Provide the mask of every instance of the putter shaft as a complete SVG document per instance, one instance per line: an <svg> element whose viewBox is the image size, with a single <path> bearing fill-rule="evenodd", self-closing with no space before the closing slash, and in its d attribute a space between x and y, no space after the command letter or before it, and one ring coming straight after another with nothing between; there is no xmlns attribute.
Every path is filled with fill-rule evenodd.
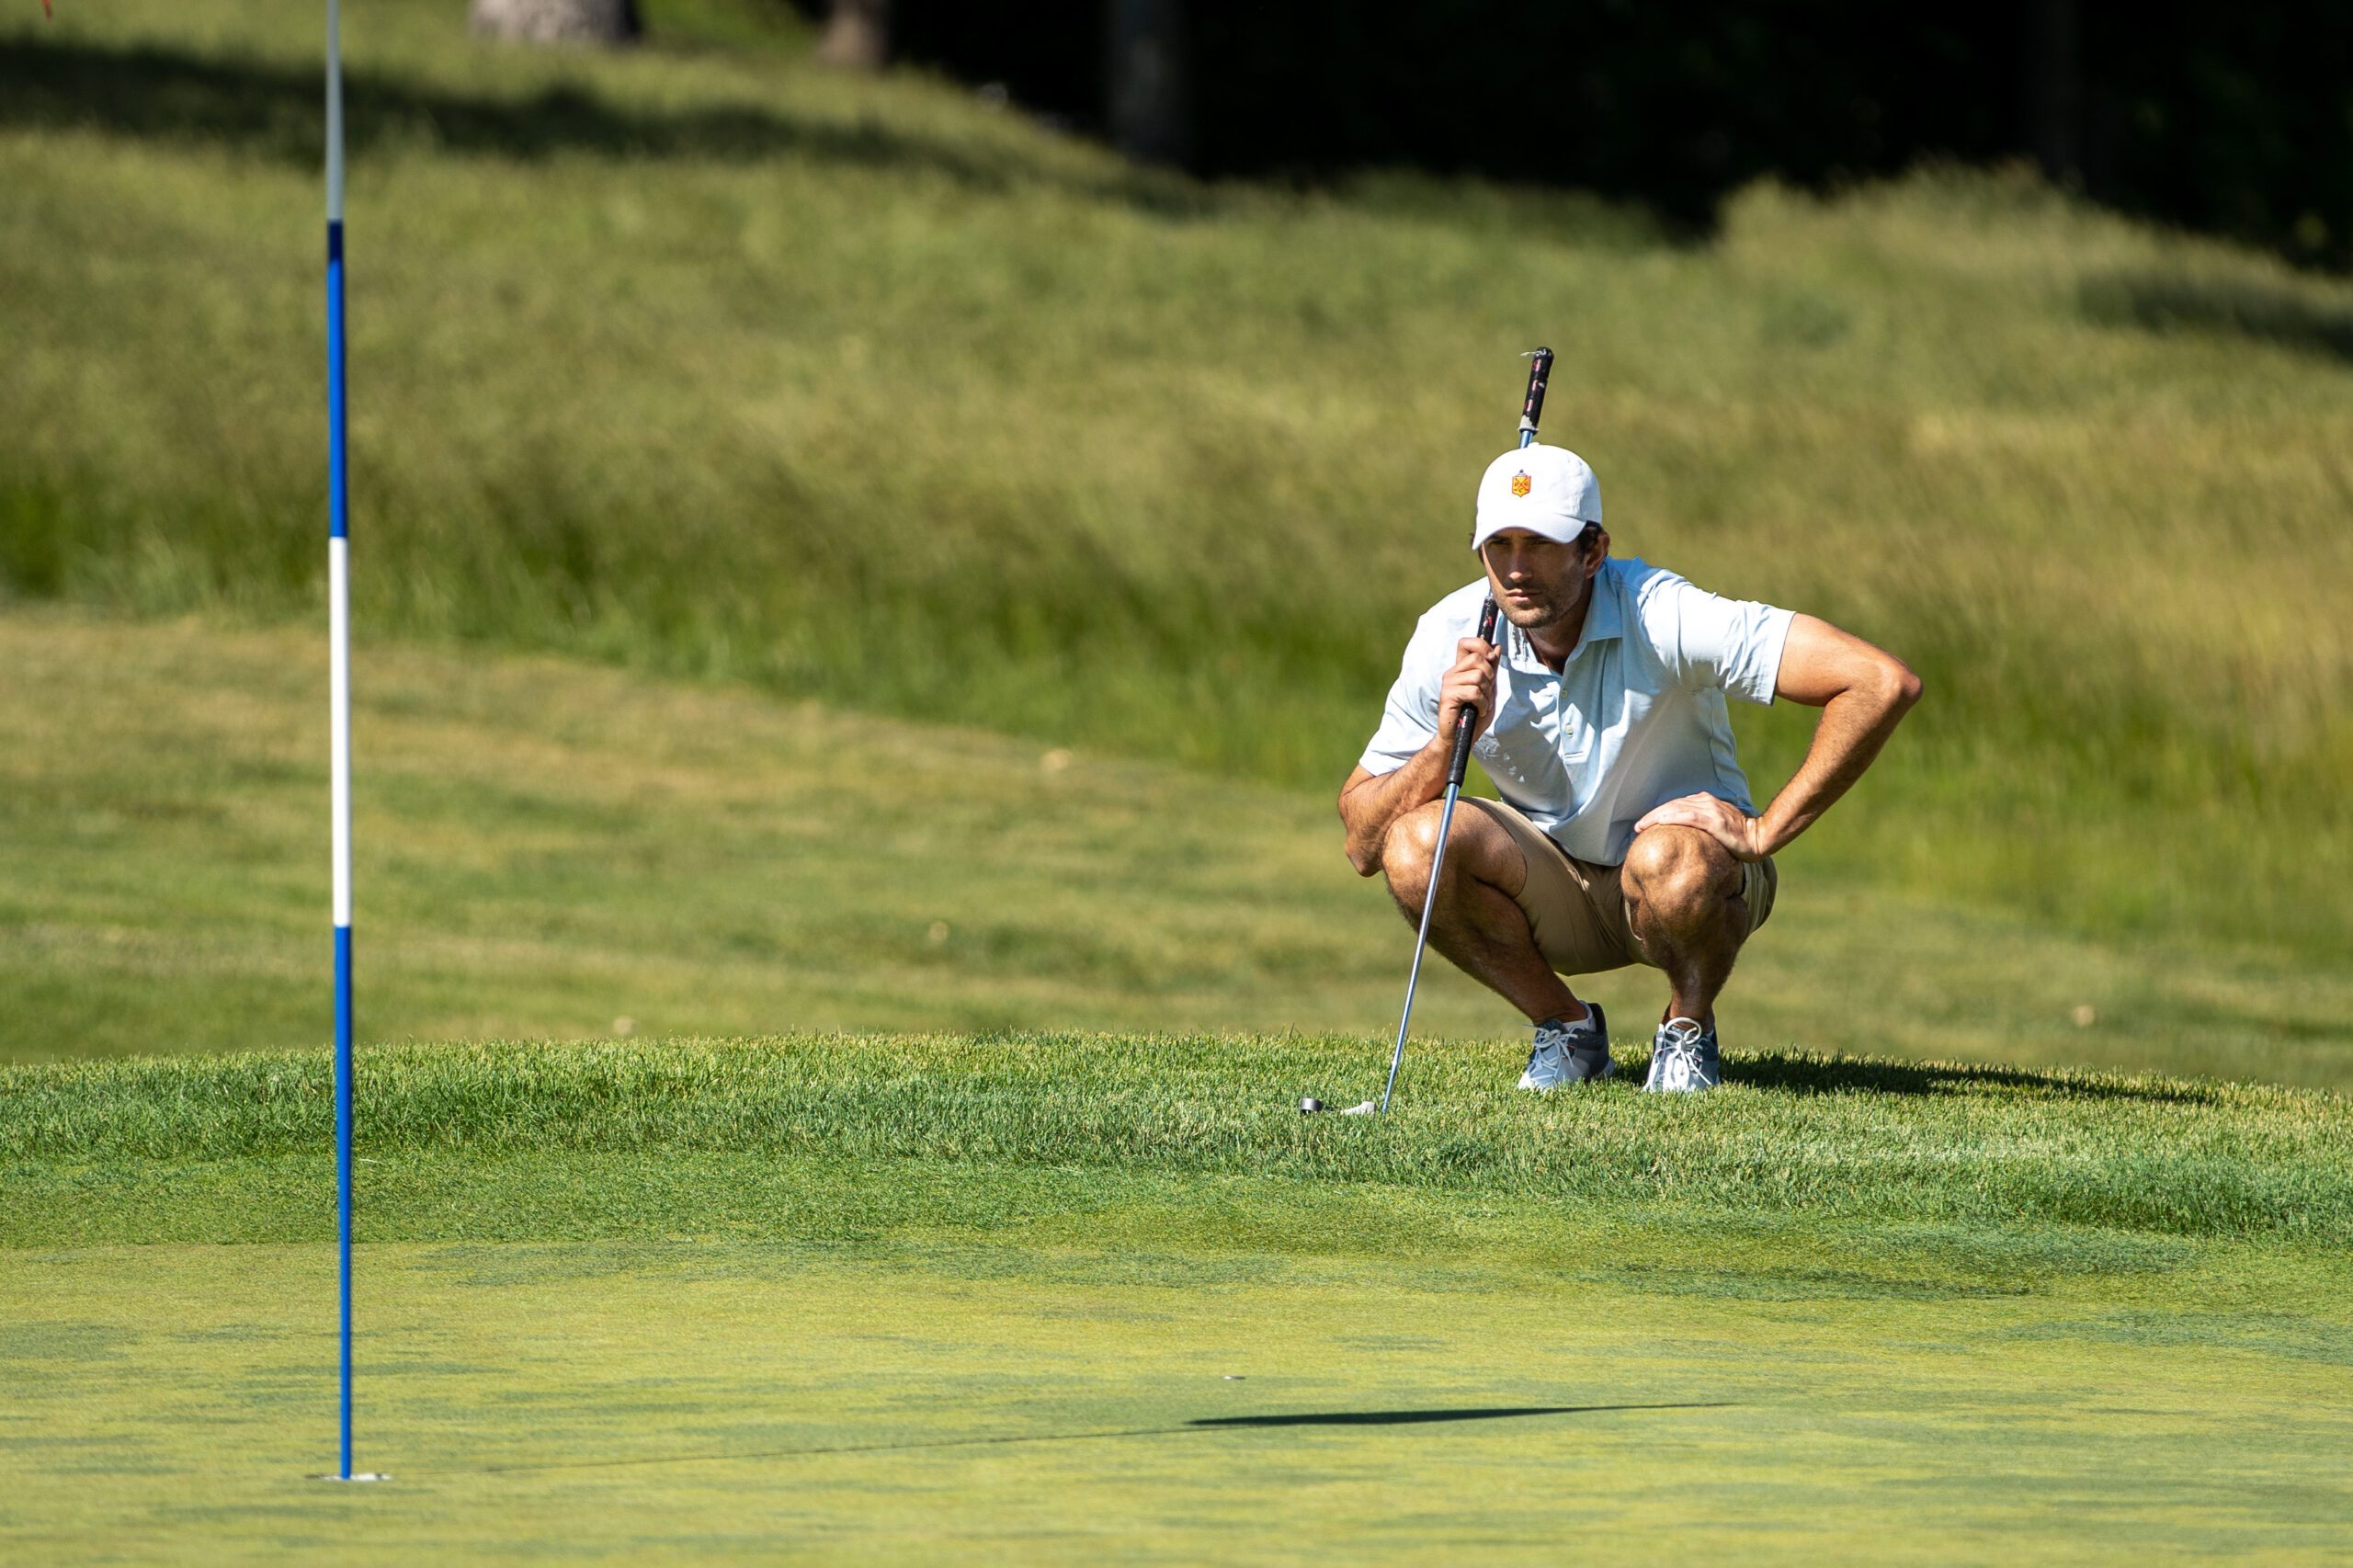
<svg viewBox="0 0 2353 1568"><path fill-rule="evenodd" d="M1459 782L1450 782L1446 793L1439 836L1434 854L1404 1002L1392 1058L1379 1108L1385 1114L1401 1065L1422 961L1426 949L1446 845L1460 789ZM1465 721L1475 722L1474 716L1466 712Z"/></svg>
<svg viewBox="0 0 2353 1568"><path fill-rule="evenodd" d="M1438 887L1453 815L1465 778L1472 744L1480 721L1476 707L1466 707L1460 710L1444 799L1440 827L1433 856L1401 1020L1379 1109L1385 1114L1400 1068ZM1491 597L1483 602L1477 635L1482 642L1493 642L1498 613L1496 602Z"/></svg>

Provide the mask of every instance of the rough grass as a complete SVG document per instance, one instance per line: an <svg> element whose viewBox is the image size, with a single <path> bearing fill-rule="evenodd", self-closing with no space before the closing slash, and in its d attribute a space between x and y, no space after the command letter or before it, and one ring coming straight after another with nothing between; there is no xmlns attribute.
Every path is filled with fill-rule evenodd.
<svg viewBox="0 0 2353 1568"><path fill-rule="evenodd" d="M1259 1176L1748 1214L1790 1211L1885 1224L1952 1221L2084 1226L2192 1236L2279 1235L2335 1245L2353 1237L2353 1115L2336 1095L2142 1078L1757 1054L1733 1057L1726 1072L1738 1086L1697 1099L1652 1099L1618 1084L1594 1094L1530 1096L1512 1089L1508 1050L1433 1049L1417 1057L1400 1108L1386 1120L1299 1115L1302 1092L1342 1103L1379 1068L1362 1040L1040 1037L422 1046L370 1051L362 1062L358 1142L376 1160L451 1153L476 1160L560 1152L634 1156L648 1171L620 1186L658 1185L665 1156L696 1153ZM88 1170L102 1189L111 1170L316 1156L332 1098L322 1055L251 1052L219 1058L128 1061L6 1070L0 1146L20 1195L61 1196L30 1168ZM15 1225L73 1225L37 1197Z"/></svg>
<svg viewBox="0 0 2353 1568"><path fill-rule="evenodd" d="M1508 432L1518 351L1540 337L1563 350L1547 428L1592 455L1608 484L1616 544L1721 587L1816 609L1904 653L1932 695L1816 852L1885 886L2086 930L2193 940L2220 932L2336 965L2353 936L2343 777L2353 758L2341 604L2353 590L2345 290L2091 215L2018 180L1931 174L1822 204L1759 188L1729 208L1718 241L1682 248L1585 200L1387 179L1321 196L1152 178L933 82L827 78L783 50L547 56L471 44L445 5L408 0L350 17L356 538L361 624L757 681L790 693L1324 786L1346 771L1415 609L1468 574L1458 542L1471 480ZM145 610L313 618L321 576L315 11L295 0L192 5L140 0L0 18L0 591ZM1745 736L1761 781L1776 783L1803 741L1801 718L1768 714Z"/></svg>
<svg viewBox="0 0 2353 1568"><path fill-rule="evenodd" d="M1349 1033L1373 1062L1394 1022L1412 936L1381 888L1349 873L1328 799L1274 787L938 726L881 721L727 687L363 639L357 691L359 1038L378 1040L877 1030ZM324 653L316 632L98 620L74 612L0 613L0 1060L320 1045L327 1037ZM2235 942L2124 943L1902 893L1824 855L1854 816L1839 816L1782 857L1785 894L1720 1010L1735 1049L2110 1068L2339 1086L2353 1084L2353 975ZM1415 1032L1515 1050L1525 1027L1501 1001L1442 963L1425 972ZM1608 1009L1621 1046L1639 1048L1665 997L1655 973L1630 968L1580 984Z"/></svg>

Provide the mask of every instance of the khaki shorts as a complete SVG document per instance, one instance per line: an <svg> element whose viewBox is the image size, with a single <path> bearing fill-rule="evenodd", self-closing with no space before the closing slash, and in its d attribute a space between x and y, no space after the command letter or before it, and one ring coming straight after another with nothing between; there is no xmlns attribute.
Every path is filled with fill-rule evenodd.
<svg viewBox="0 0 2353 1568"><path fill-rule="evenodd" d="M1572 858L1528 817L1499 800L1465 796L1461 803L1482 810L1511 835L1522 850L1528 867L1528 879L1517 900L1528 918L1539 949L1556 972L1570 975L1590 974L1640 962L1655 966L1631 930L1629 910L1620 887L1620 867L1590 864ZM1778 886L1778 870L1770 858L1759 862L1744 862L1743 895L1749 912L1749 934L1760 927L1772 911Z"/></svg>

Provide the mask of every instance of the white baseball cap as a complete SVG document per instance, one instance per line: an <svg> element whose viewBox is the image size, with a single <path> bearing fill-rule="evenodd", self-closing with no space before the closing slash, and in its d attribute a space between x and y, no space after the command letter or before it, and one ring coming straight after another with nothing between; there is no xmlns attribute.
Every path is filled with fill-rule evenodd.
<svg viewBox="0 0 2353 1568"><path fill-rule="evenodd" d="M1561 543L1573 542L1588 524L1599 525L1603 517L1597 480L1588 464L1576 454L1563 448L1537 444L1504 453L1488 466L1478 489L1472 546L1476 551L1493 534L1519 528Z"/></svg>

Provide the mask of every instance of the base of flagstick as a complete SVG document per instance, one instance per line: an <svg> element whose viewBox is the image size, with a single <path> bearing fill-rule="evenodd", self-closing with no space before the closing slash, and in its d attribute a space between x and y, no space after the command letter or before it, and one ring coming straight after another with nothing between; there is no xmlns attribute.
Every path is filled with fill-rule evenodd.
<svg viewBox="0 0 2353 1568"><path fill-rule="evenodd" d="M336 1483L373 1483L387 1482L393 1478L387 1472L358 1472L347 1476L333 1474L319 1474L309 1477L315 1481Z"/></svg>

